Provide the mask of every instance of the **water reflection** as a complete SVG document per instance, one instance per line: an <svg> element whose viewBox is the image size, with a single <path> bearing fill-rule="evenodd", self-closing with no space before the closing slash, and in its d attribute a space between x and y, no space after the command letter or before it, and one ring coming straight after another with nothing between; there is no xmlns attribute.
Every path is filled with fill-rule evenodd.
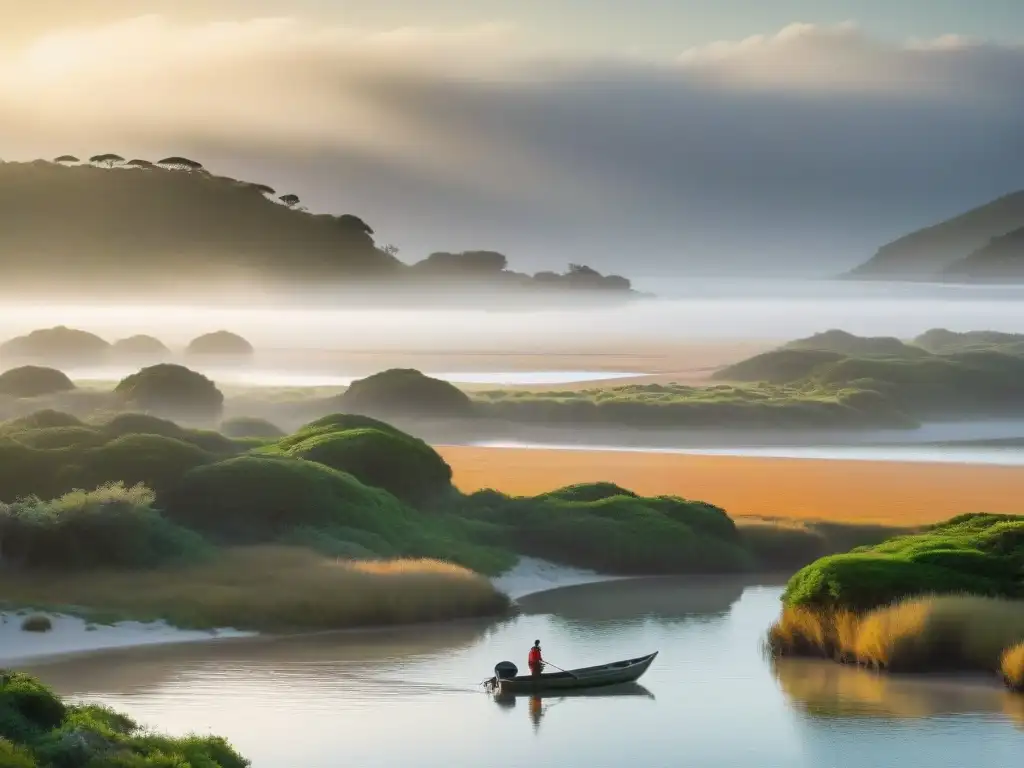
<svg viewBox="0 0 1024 768"><path fill-rule="evenodd" d="M496 705L505 710L515 710L519 699L526 699L528 703L528 714L535 733L539 731L542 720L551 709L571 699L581 697L591 699L615 697L636 697L654 701L657 697L649 690L636 682L602 688L545 692L523 694L495 693L492 698Z"/></svg>

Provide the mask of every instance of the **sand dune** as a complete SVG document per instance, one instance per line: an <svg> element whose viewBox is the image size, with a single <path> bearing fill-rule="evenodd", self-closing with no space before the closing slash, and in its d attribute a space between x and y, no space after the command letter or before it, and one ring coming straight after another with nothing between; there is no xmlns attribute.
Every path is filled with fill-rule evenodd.
<svg viewBox="0 0 1024 768"><path fill-rule="evenodd" d="M733 516L766 516L799 519L824 519L910 525L936 522L964 512L1024 513L1024 471L1018 467L887 462L760 458L587 451L483 448L454 446L438 449L454 470L454 481L464 492L488 487L515 494L533 494L575 482L612 481L645 495L670 494L708 501L723 507Z"/></svg>

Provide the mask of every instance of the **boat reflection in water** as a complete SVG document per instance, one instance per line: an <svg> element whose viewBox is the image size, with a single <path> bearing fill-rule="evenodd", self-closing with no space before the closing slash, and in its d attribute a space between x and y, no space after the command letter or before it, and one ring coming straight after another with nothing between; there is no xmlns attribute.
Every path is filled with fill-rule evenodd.
<svg viewBox="0 0 1024 768"><path fill-rule="evenodd" d="M528 698L528 713L535 732L539 729L542 720L552 708L572 698L634 697L655 701L655 695L645 687L637 683L625 683L599 688L539 692L526 696L509 693L495 692L492 697L495 703L503 709L514 710L520 698Z"/></svg>

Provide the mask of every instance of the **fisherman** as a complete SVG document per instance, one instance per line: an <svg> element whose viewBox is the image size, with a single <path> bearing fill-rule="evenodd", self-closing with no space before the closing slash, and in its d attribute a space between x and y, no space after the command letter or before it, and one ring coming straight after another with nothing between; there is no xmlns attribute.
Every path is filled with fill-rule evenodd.
<svg viewBox="0 0 1024 768"><path fill-rule="evenodd" d="M543 660L540 644L540 639L534 641L534 646L530 649L528 659L528 665L531 671L531 674L535 676L540 675L545 664Z"/></svg>

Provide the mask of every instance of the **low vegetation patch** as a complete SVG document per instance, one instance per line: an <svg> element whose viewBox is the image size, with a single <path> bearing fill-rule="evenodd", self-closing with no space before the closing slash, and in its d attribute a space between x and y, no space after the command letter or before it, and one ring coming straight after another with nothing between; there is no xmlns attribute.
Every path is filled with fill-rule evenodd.
<svg viewBox="0 0 1024 768"><path fill-rule="evenodd" d="M35 678L16 672L0 670L0 764L8 768L50 768L80 766L118 766L144 768L166 768L170 766L202 766L206 768L247 768L250 764L222 738L209 736L165 737L144 730L129 718L105 708L93 705L69 706Z"/></svg>
<svg viewBox="0 0 1024 768"><path fill-rule="evenodd" d="M859 547L848 553L825 557L800 570L789 582L783 599L788 605L861 611L889 604L896 600L918 595L963 593L1010 598L1024 597L1024 516L980 514L966 514L910 535L895 537L875 546Z"/></svg>
<svg viewBox="0 0 1024 768"><path fill-rule="evenodd" d="M451 563L422 559L352 562L325 557L303 547L253 547L229 548L217 558L198 565L133 572L127 579L123 572L103 570L72 574L52 572L15 573L0 582L0 600L14 604L45 606L75 605L79 613L147 620L163 619L179 627L251 629L261 631L326 630L375 625L410 623L502 614L510 607L507 597L495 590L487 578Z"/></svg>
<svg viewBox="0 0 1024 768"><path fill-rule="evenodd" d="M917 529L867 524L846 523L818 520L798 520L744 517L735 520L743 542L763 571L792 571L803 567L823 557L848 551L857 547L875 545L894 537L912 533Z"/></svg>
<svg viewBox="0 0 1024 768"><path fill-rule="evenodd" d="M1005 650L1001 659L1001 672L1006 683L1013 691L1024 692L1024 641Z"/></svg>
<svg viewBox="0 0 1024 768"><path fill-rule="evenodd" d="M964 671L1000 674L1013 686L1018 678L1022 657L1020 646L1024 641L1024 601L961 595L948 595L910 599L862 613L849 611L787 606L778 622L768 632L767 646L773 657L798 656L824 658L894 672L955 672Z"/></svg>
<svg viewBox="0 0 1024 768"><path fill-rule="evenodd" d="M22 622L21 627L22 631L33 633L45 633L52 630L52 621L48 616L40 614L36 614L26 617Z"/></svg>

